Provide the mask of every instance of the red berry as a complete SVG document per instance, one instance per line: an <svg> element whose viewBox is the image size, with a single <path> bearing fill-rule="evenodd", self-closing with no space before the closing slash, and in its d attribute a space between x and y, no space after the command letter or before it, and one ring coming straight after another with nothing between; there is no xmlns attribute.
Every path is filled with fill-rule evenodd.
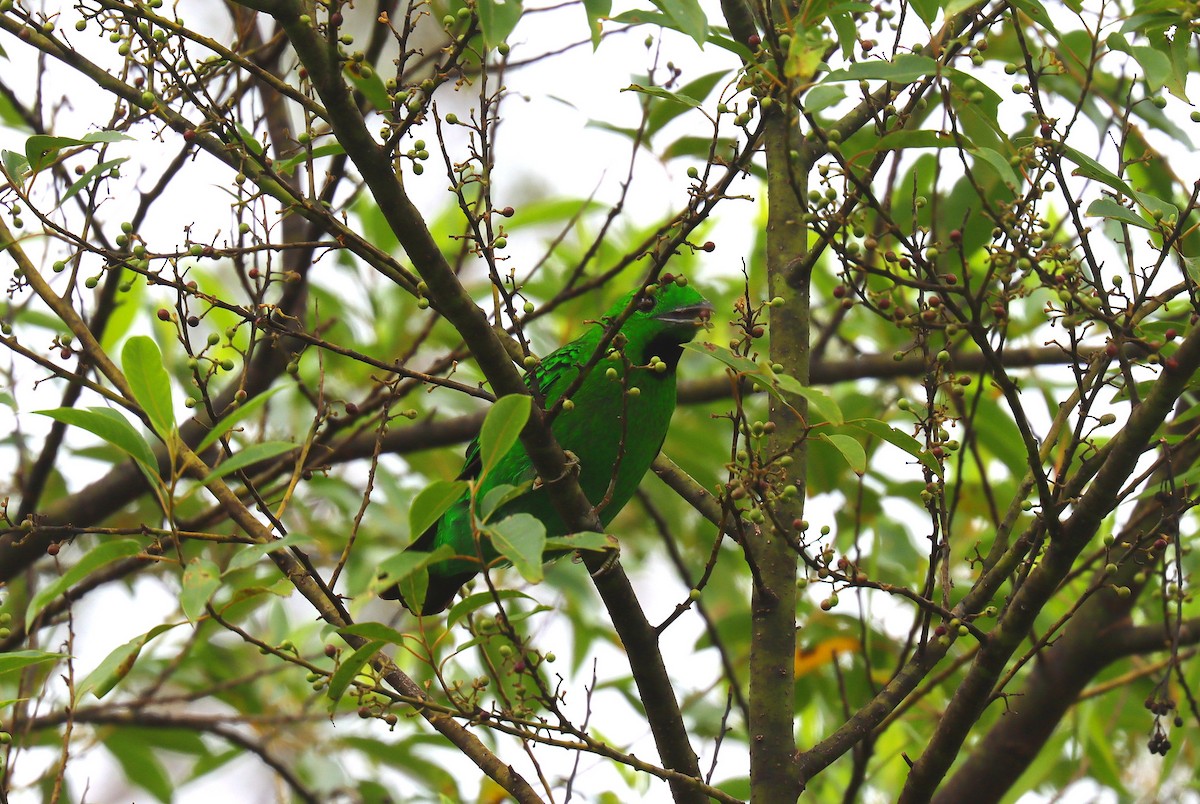
<svg viewBox="0 0 1200 804"><path fill-rule="evenodd" d="M157 312L157 318L163 322L170 321L171 315L169 310L165 308L159 308Z"/></svg>

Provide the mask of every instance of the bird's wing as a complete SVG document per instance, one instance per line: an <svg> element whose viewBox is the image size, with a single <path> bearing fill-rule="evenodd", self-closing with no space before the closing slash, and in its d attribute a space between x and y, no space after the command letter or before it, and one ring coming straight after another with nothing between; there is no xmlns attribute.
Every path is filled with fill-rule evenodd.
<svg viewBox="0 0 1200 804"><path fill-rule="evenodd" d="M553 404L574 379L579 368L590 355L589 349L594 347L577 339L557 349L541 360L535 368L526 375L525 380L526 385L540 393L546 401L547 405ZM479 435L477 434L467 447L464 458L464 464L457 479L464 480L478 478L481 467Z"/></svg>

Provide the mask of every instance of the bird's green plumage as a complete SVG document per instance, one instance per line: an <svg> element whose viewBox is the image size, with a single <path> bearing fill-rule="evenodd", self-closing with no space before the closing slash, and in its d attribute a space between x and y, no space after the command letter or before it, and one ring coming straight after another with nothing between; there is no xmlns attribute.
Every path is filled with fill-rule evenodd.
<svg viewBox="0 0 1200 804"><path fill-rule="evenodd" d="M607 325L627 309L636 296L637 302L605 355L570 396L573 406L558 413L551 428L560 446L577 457L580 487L598 511L599 520L606 526L631 498L665 439L676 399L676 367L684 343L691 341L712 308L690 285L665 282L648 291L634 291L623 298L580 337L547 355L527 377L527 384L542 395L547 408L557 403L598 349ZM482 568L481 560L491 563L499 557L485 537L478 548L470 523L469 495L465 495L408 549L429 551L448 543L457 557L431 565L423 614L439 613L449 605L458 589ZM503 484L518 485L535 480L535 472L523 447L518 443L503 456L480 483L475 497L482 500L489 490ZM537 488L505 504L492 519L516 513L529 513L543 523L550 538L569 533L545 491ZM475 478L478 473L478 437L468 448L462 478Z"/></svg>

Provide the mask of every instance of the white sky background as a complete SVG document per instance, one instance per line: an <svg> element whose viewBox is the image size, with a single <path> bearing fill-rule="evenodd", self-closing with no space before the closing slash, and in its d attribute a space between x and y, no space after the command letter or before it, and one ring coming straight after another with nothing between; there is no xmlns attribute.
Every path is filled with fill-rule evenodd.
<svg viewBox="0 0 1200 804"><path fill-rule="evenodd" d="M594 55L589 44L555 58L553 70L538 66L509 73L505 82L513 96L504 104L499 137L494 196L498 206L526 201L540 194L583 198L595 192L599 202L615 202L629 162L629 140L587 125L590 118L630 127L638 120L640 96L621 90L647 69L654 55L644 46L649 27L608 38ZM77 675L82 676L113 648L162 621L156 614L175 605L157 582L138 581L132 595L117 589L94 595L77 606ZM161 207L142 230L156 233L152 248L167 248L183 241L182 225L194 222L193 240L206 241L231 227L226 168L201 155L194 170L219 170L211 180L194 175L172 185L181 197ZM660 218L681 206L686 197L688 160L663 163L645 150L638 157L636 182L626 201L625 219L639 223ZM752 240L759 212L757 202L724 201L709 235L719 246L704 262L704 277L736 275ZM510 40L515 61L587 36L581 8L526 15ZM269 800L273 774L255 761L245 761L181 790L177 801L188 804L236 795L239 800ZM108 99L77 91L79 80L52 62L50 74L62 82L46 86L48 97L67 94L71 105L62 111L55 133L78 136L93 119L103 119L110 106ZM665 31L660 66L670 61L683 69L682 84L706 73L737 66L732 53L710 46L702 52L686 37ZM89 803L128 800L129 792L113 785L113 761L102 751L91 751L75 759L70 771L77 792L90 780ZM667 632L663 653L680 677L713 678L715 662L711 652L691 654L696 633L678 624ZM652 621L661 618L687 591L660 580L675 573L654 565L631 569ZM436 153L421 177L408 176L405 183L420 208L433 214L453 202ZM655 753L640 713L627 706L627 717L607 717L608 737L642 741L631 749L641 757ZM137 182L136 162L161 149L162 160L174 154L175 143L165 147L150 141L146 127L135 130L138 142L115 145L114 154L135 157L123 169L129 188ZM67 35L91 58L116 64L115 46L89 32ZM542 237L510 237L509 253L517 263L541 255ZM810 500L807 516L815 525L832 521L836 499ZM566 654L569 637L558 624L538 639L539 647ZM133 194L108 201L102 217L113 227L126 216ZM203 0L185 0L178 5L182 16L199 21L217 6ZM697 133L710 134L709 123L691 112L673 123L677 134L694 125ZM727 751L715 779L744 774L735 751ZM56 406L58 391L49 388L46 399L22 398L23 410ZM12 68L33 70L27 49L8 48ZM23 133L0 130L0 147L23 151ZM1028 102L1007 100L1008 77L994 76L1013 114L1026 113ZM623 659L615 654L599 660L612 662L611 677L624 673ZM77 17L68 7L58 26L70 32ZM449 90L435 95L444 112L454 107ZM1171 107L1186 128L1187 108L1172 98ZM0 405L0 432L8 432L9 409ZM749 179L732 191L757 194L757 185ZM505 758L528 772L519 753L504 751ZM625 788L612 771L602 766L592 773L613 774L611 789ZM896 610L898 625L908 627L909 611ZM572 685L574 702L582 701L582 681ZM709 5L710 21L721 19L715 1ZM384 724L371 720L363 727L372 734ZM919 23L909 28L911 41L919 41ZM394 790L411 791L406 781L397 778ZM431 127L416 135L435 143ZM588 779L585 788L602 789L600 780ZM103 471L102 465L82 463L88 472ZM665 795L665 788L656 782L651 793ZM91 103L99 101L105 111L97 113ZM14 797L14 804L35 799ZM463 772L475 774L468 762ZM700 764L707 769L707 751ZM550 775L568 770L550 768Z"/></svg>

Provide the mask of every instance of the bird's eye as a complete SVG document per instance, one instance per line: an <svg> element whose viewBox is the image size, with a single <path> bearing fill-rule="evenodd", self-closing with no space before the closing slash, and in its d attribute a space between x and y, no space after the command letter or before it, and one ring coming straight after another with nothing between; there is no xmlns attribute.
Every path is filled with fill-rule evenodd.
<svg viewBox="0 0 1200 804"><path fill-rule="evenodd" d="M650 296L644 296L639 299L637 306L638 310L645 312L652 310L655 305L655 300Z"/></svg>

